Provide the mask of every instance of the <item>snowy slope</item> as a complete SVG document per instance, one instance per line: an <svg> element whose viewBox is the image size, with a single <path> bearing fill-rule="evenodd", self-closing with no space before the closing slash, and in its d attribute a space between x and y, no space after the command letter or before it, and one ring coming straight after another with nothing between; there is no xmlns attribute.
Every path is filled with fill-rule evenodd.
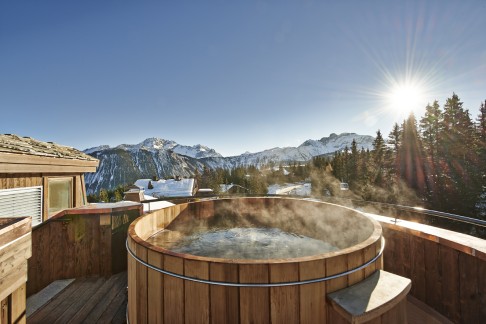
<svg viewBox="0 0 486 324"><path fill-rule="evenodd" d="M308 140L299 146L295 147L275 148L256 153L246 153L238 156L223 158L209 158L201 160L211 168L221 167L230 168L230 167L254 165L259 166L272 162L309 161L314 157L319 155L328 154L343 150L347 147L350 148L354 138L359 149L372 149L373 137L366 135L358 135L354 133L345 133L338 135L333 133L328 137L324 137L319 140Z"/></svg>
<svg viewBox="0 0 486 324"><path fill-rule="evenodd" d="M297 147L274 148L256 153L246 153L237 156L225 157L215 151L203 145L185 146L172 141L158 138L149 138L138 144L122 144L115 147L104 145L88 149L83 151L101 161L96 173L89 173L85 175L88 193L98 192L101 188L112 189L120 185L131 184L138 179L157 177L164 178L177 176L190 177L194 175L196 168L200 171L206 166L212 169L219 168L229 169L234 167L254 165L259 167L271 163L282 163L296 161L309 161L312 157L325 154L330 154L350 147L353 139L358 143L358 149L371 149L374 137L366 135L359 135L352 133L345 133L338 135L333 133L328 137L324 137L319 140L308 140Z"/></svg>

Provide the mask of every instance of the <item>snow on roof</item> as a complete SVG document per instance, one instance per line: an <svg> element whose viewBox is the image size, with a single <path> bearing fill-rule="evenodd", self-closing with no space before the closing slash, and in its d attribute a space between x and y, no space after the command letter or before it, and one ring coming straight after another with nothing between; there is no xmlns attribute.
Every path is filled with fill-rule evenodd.
<svg viewBox="0 0 486 324"><path fill-rule="evenodd" d="M145 194L156 197L177 197L192 196L194 190L195 182L193 178L188 179L184 179L178 180L173 179L163 180L154 181L150 179L138 179L135 183L135 185L143 189ZM151 183L152 189L149 189L149 183Z"/></svg>
<svg viewBox="0 0 486 324"><path fill-rule="evenodd" d="M292 184L288 184L280 185L276 184L268 186L268 194L283 195L293 195L306 196L310 196L311 192L311 184L309 183L294 183Z"/></svg>
<svg viewBox="0 0 486 324"><path fill-rule="evenodd" d="M234 185L232 184L220 184L220 192L225 193L229 191Z"/></svg>

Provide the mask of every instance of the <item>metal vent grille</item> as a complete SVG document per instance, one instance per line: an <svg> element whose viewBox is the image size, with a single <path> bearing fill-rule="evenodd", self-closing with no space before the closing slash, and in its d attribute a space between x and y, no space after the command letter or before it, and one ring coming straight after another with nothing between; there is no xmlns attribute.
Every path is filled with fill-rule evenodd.
<svg viewBox="0 0 486 324"><path fill-rule="evenodd" d="M42 221L42 186L35 187L32 187L9 189L0 190L0 217L17 217L32 216L32 226L39 225Z"/></svg>

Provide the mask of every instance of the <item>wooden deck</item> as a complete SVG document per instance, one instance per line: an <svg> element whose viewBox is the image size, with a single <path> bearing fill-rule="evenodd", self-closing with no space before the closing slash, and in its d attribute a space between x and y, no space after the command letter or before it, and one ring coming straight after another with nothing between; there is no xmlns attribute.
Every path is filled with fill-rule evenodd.
<svg viewBox="0 0 486 324"><path fill-rule="evenodd" d="M123 272L108 278L100 277L96 277L77 279L49 301L49 302L30 315L27 319L27 323L126 323L127 289L127 273Z"/></svg>
<svg viewBox="0 0 486 324"><path fill-rule="evenodd" d="M28 323L126 323L127 287L127 272L122 272L109 278L97 277L78 279L74 281L46 304L40 308L27 318ZM436 312L423 303L408 295L407 309L408 323L413 324L425 323L436 324L445 324L452 323L440 314Z"/></svg>

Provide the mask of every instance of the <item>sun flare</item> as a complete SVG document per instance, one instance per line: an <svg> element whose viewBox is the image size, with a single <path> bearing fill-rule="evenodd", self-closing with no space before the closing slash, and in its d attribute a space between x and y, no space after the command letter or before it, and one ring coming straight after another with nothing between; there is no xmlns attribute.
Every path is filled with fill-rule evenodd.
<svg viewBox="0 0 486 324"><path fill-rule="evenodd" d="M418 85L407 83L402 84L397 84L392 87L387 97L388 102L391 109L401 113L408 113L413 112L425 105L425 98L424 93Z"/></svg>

